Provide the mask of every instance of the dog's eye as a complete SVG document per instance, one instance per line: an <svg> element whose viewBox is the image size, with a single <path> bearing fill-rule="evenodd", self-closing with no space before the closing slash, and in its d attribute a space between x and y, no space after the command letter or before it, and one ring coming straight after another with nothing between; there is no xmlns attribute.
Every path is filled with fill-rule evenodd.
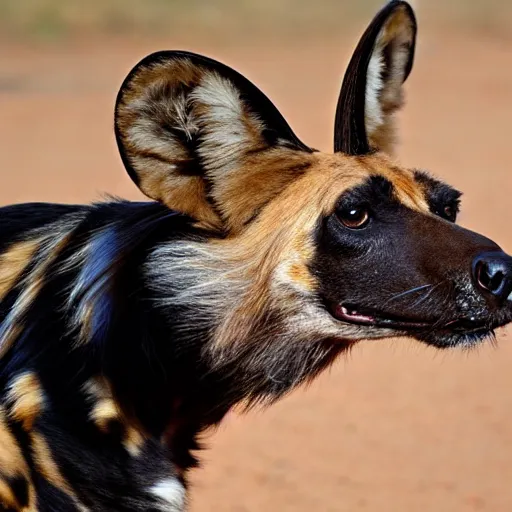
<svg viewBox="0 0 512 512"><path fill-rule="evenodd" d="M444 216L449 219L454 219L455 215L454 208L451 206L448 205L444 207L443 212Z"/></svg>
<svg viewBox="0 0 512 512"><path fill-rule="evenodd" d="M455 221L457 214L456 208L455 207L451 205L446 205L443 211L445 216L450 220L453 221Z"/></svg>
<svg viewBox="0 0 512 512"><path fill-rule="evenodd" d="M436 213L441 217L452 222L455 222L457 215L458 208L454 205L448 204L438 210Z"/></svg>
<svg viewBox="0 0 512 512"><path fill-rule="evenodd" d="M337 216L341 223L346 227L352 229L362 229L368 224L370 217L368 209L361 207L354 207L350 208L340 209L337 212Z"/></svg>

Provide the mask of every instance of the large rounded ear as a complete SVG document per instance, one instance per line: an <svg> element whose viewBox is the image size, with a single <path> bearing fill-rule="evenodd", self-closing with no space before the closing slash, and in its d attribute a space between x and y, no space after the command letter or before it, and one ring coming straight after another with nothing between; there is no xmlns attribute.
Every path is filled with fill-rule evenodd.
<svg viewBox="0 0 512 512"><path fill-rule="evenodd" d="M241 75L223 64L199 55L180 51L166 51L150 55L137 64L125 80L117 97L115 116L115 129L117 141L126 169L139 188L150 198L163 202L171 208L189 215L206 227L231 231L243 225L304 166L304 159L310 157L311 150L298 139L277 109L261 91Z"/></svg>
<svg viewBox="0 0 512 512"><path fill-rule="evenodd" d="M336 111L334 144L336 152L342 152L353 155L366 154L373 150L391 151L395 136L392 116L402 106L403 100L402 86L412 69L417 28L414 12L409 4L403 1L394 0L387 3L385 7L377 14L364 33L354 53L347 69L340 94Z"/></svg>

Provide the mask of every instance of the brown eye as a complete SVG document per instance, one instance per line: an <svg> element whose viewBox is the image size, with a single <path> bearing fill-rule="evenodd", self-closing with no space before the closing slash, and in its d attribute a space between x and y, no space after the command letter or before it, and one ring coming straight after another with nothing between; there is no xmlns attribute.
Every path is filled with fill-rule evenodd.
<svg viewBox="0 0 512 512"><path fill-rule="evenodd" d="M455 219L455 212L453 207L448 205L444 207L443 212L445 217L450 220Z"/></svg>
<svg viewBox="0 0 512 512"><path fill-rule="evenodd" d="M367 224L370 218L369 213L367 209L362 207L357 207L353 208L349 208L337 211L337 215L341 223L348 228L353 229L360 229L364 228Z"/></svg>
<svg viewBox="0 0 512 512"><path fill-rule="evenodd" d="M436 212L439 216L443 218L452 222L455 222L457 215L457 210L456 206L452 205L446 205Z"/></svg>

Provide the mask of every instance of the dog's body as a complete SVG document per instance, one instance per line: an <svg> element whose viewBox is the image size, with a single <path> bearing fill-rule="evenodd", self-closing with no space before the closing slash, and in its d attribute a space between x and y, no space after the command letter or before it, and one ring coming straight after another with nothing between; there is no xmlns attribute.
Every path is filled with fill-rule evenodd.
<svg viewBox="0 0 512 512"><path fill-rule="evenodd" d="M156 317L145 304L147 297L138 293L141 283L141 263L159 235L187 230L187 221L158 204L132 204L119 202L95 207L40 205L23 205L2 208L3 225L9 226L9 246L4 248L3 257L18 269L20 273L4 276L2 310L4 342L18 333L11 331L20 320L28 327L17 339L11 350L6 347L1 360L3 403L0 431L0 471L10 489L0 490L5 510L71 511L80 510L181 510L184 502L184 490L179 469L192 464L187 450L195 446L185 424L176 433L183 436L176 451L153 442L149 430L143 435L138 426L123 422L106 380L100 377L104 363L112 366L112 371L122 373L130 395L142 392L142 386L149 385L137 405L140 413L152 409L152 428L159 429L172 404L171 394L163 389L183 388L177 373L186 372L187 358L181 358L171 376L161 374L158 362L163 354L147 354L143 345L135 343L162 330ZM86 343L80 346L72 319L81 301L89 293L104 294L103 315L119 315L118 327L123 329L114 336L123 346L123 369L106 354L115 348ZM107 282L112 276L105 266L115 265L120 272L116 284ZM82 298L72 306L68 287L74 280L75 290ZM25 311L26 300L22 295L33 289L29 311ZM21 284L11 288L10 278ZM82 262L74 261L82 251ZM92 322L109 321L95 317Z"/></svg>
<svg viewBox="0 0 512 512"><path fill-rule="evenodd" d="M196 437L238 404L269 403L316 375L358 339L408 335L439 347L474 344L511 320L512 262L492 241L454 225L460 193L422 172L400 168L385 155L393 143L392 114L402 105L402 84L411 70L416 30L414 15L406 2L392 1L378 14L361 40L347 72L337 109L334 156L313 151L298 139L269 100L241 75L214 61L186 52L163 52L147 57L134 68L121 88L116 107L116 136L127 171L141 189L157 203L112 202L89 206L30 204L1 208L0 253L0 508L7 511L183 511L185 504L186 471L195 464Z"/></svg>

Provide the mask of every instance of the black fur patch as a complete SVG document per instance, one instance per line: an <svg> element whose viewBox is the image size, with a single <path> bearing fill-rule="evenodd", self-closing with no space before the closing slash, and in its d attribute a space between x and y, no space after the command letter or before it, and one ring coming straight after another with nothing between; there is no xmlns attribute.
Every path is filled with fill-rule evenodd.
<svg viewBox="0 0 512 512"><path fill-rule="evenodd" d="M460 200L462 193L450 186L434 178L424 171L415 171L415 179L425 187L428 202L431 212L447 220L454 222L460 209Z"/></svg>

